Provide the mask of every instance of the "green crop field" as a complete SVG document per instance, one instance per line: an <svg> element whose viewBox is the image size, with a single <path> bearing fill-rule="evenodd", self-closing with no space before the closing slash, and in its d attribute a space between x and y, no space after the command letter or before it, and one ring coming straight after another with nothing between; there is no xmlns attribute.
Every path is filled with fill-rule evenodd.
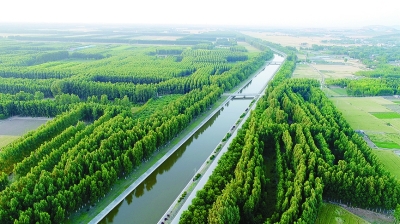
<svg viewBox="0 0 400 224"><path fill-rule="evenodd" d="M342 88L330 88L331 90L339 95L343 96L347 96L347 92L346 89Z"/></svg>
<svg viewBox="0 0 400 224"><path fill-rule="evenodd" d="M380 119L391 119L400 118L400 114L395 112L371 112L372 115Z"/></svg>
<svg viewBox="0 0 400 224"><path fill-rule="evenodd" d="M347 96L347 94L346 89L338 87L331 87L329 88L324 88L322 89L328 97Z"/></svg>
<svg viewBox="0 0 400 224"><path fill-rule="evenodd" d="M292 78L311 78L320 80L321 78L321 76L314 68L307 64L297 64L292 76Z"/></svg>
<svg viewBox="0 0 400 224"><path fill-rule="evenodd" d="M384 122L387 125L394 127L396 129L400 130L400 119L396 118L397 119L381 119L383 123Z"/></svg>
<svg viewBox="0 0 400 224"><path fill-rule="evenodd" d="M398 149L400 148L400 135L399 137L398 133L393 133L375 132L371 132L367 133L369 138L379 147L381 148Z"/></svg>
<svg viewBox="0 0 400 224"><path fill-rule="evenodd" d="M384 105L393 105L393 102L381 97L341 97L337 98L331 98L331 100L336 106L339 111L341 111L347 121L354 130L364 130L372 142L378 147L384 149L400 149L400 123L399 114L390 110ZM374 154L376 154L381 162L392 174L399 178L400 178L400 173L398 168L400 165L400 157L390 150L374 150Z"/></svg>
<svg viewBox="0 0 400 224"><path fill-rule="evenodd" d="M400 148L400 145L394 142L390 141L384 141L384 142L372 140L374 139L372 137L371 139L377 147L381 148L396 149Z"/></svg>
<svg viewBox="0 0 400 224"><path fill-rule="evenodd" d="M382 97L361 97L363 98L357 97L345 97L347 98L336 99L332 101L334 101L338 100L340 102L349 105L347 106L355 107L356 109L368 112L393 112L384 105L393 104L393 102Z"/></svg>
<svg viewBox="0 0 400 224"><path fill-rule="evenodd" d="M331 204L328 204L324 203L320 208L317 219L315 223L318 224L329 224L348 223L353 224L358 223L362 224L363 223L368 223L368 222L357 216L344 209L339 206Z"/></svg>
<svg viewBox="0 0 400 224"><path fill-rule="evenodd" d="M400 164L400 156L395 153L391 150L373 150L373 152L378 158L386 169L392 173L396 178L400 179L400 168L399 170Z"/></svg>
<svg viewBox="0 0 400 224"><path fill-rule="evenodd" d="M375 103L368 98L359 98L343 97L338 98L331 98L331 100L338 109L343 115L353 129L358 130L381 132L393 133L397 132L393 127L389 126L383 121L370 114L369 111L374 108ZM385 108L378 105L375 108L378 110L384 110Z"/></svg>

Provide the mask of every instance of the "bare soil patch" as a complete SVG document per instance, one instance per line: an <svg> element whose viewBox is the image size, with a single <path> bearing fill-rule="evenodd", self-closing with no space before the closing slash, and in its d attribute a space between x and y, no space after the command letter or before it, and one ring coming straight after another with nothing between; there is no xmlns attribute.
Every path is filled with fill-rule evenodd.
<svg viewBox="0 0 400 224"><path fill-rule="evenodd" d="M45 123L49 120L51 120L51 118L39 117L20 117L16 116L3 120L0 121L0 135L19 136L20 136L32 130L36 129L41 125Z"/></svg>

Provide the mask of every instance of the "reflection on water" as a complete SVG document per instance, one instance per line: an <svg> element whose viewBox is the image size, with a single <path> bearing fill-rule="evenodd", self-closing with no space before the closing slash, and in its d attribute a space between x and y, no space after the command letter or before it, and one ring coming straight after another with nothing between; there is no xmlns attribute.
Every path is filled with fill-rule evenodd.
<svg viewBox="0 0 400 224"><path fill-rule="evenodd" d="M134 194L136 198L137 198L141 197L144 193L144 184L140 184L139 187L138 185L134 191ZM132 195L131 193L130 195Z"/></svg>
<svg viewBox="0 0 400 224"><path fill-rule="evenodd" d="M243 91L244 90L250 86L252 84L253 80L254 79L250 80L250 82L248 82L244 87L243 85L243 89L242 87L238 92L238 93L242 93Z"/></svg>
<svg viewBox="0 0 400 224"><path fill-rule="evenodd" d="M129 206L132 202L133 196L133 194L130 194L128 195L127 196L125 199L127 202Z"/></svg>

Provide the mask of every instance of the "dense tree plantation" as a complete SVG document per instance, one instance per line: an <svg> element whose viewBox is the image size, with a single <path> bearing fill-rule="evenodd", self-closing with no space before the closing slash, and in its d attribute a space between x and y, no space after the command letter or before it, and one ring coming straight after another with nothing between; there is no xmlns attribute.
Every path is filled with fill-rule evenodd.
<svg viewBox="0 0 400 224"><path fill-rule="evenodd" d="M362 138L352 130L341 114L322 92L318 81L305 79L285 79L291 76L295 65L294 61L287 60L275 77L264 95L259 101L256 108L220 160L216 168L203 189L199 191L189 207L181 216L180 223L315 223L318 210L323 200L333 200L363 208L371 208L394 209L400 201L400 184L379 162Z"/></svg>
<svg viewBox="0 0 400 224"><path fill-rule="evenodd" d="M73 56L78 52L62 51L63 47L59 46L57 50L46 53L28 48L23 48L18 51L25 56L14 55L10 53L9 57L14 57L14 61L34 61L34 63L15 64L12 60L3 62L0 71L0 92L14 94L22 91L33 94L38 91L42 92L46 97L53 97L62 93L78 95L82 100L94 95L99 97L103 94L107 95L110 100L127 96L132 103L144 103L149 99L158 95L173 94L184 94L194 89L207 85L216 84L225 90L229 90L257 69L264 61L272 56L272 52L267 50L261 54L238 51L234 48L193 49L189 47L149 47L122 45L101 45L78 50L81 55L87 55L87 57L77 59ZM7 44L14 43L9 40L0 40ZM96 57L90 55L100 55ZM1 62L4 57L0 57Z"/></svg>
<svg viewBox="0 0 400 224"><path fill-rule="evenodd" d="M363 78L359 79L335 79L327 80L326 83L328 85L332 85L339 86L346 89L346 91L349 96L386 96L390 95L399 94L400 90L400 79L396 78Z"/></svg>
<svg viewBox="0 0 400 224"><path fill-rule="evenodd" d="M196 118L220 98L223 92L231 89L247 78L263 65L274 54L260 41L253 38L250 44L261 49L261 52L249 52L243 47L237 44L237 40L246 41L245 38L235 33L212 32L177 41L176 46L147 46L120 44L110 41L105 44L96 37L88 38L97 45L57 42L51 42L47 45L35 41L35 37L12 37L0 39L0 49L5 53L0 56L0 119L16 115L55 117L44 125L2 148L0 152L0 223L61 223L73 213L86 206L95 204L108 193L115 181L128 175L174 138ZM46 37L38 36L38 40L51 39L61 41L66 38L53 36ZM180 46L184 42L195 45Z"/></svg>

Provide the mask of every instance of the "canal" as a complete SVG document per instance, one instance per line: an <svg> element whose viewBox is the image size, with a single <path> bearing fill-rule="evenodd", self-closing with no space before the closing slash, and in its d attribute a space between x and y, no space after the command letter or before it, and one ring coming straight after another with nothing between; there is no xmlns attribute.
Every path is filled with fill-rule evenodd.
<svg viewBox="0 0 400 224"><path fill-rule="evenodd" d="M130 194L105 217L100 223L157 223L159 219L165 212L178 195L195 174L198 169L210 155L215 148L249 105L252 99L239 99L237 100L232 100L227 103L208 121L173 154L161 165ZM280 65L268 65L261 72L254 77L252 81L245 86L240 92L243 93L260 93ZM275 54L273 62L281 62L285 59Z"/></svg>

